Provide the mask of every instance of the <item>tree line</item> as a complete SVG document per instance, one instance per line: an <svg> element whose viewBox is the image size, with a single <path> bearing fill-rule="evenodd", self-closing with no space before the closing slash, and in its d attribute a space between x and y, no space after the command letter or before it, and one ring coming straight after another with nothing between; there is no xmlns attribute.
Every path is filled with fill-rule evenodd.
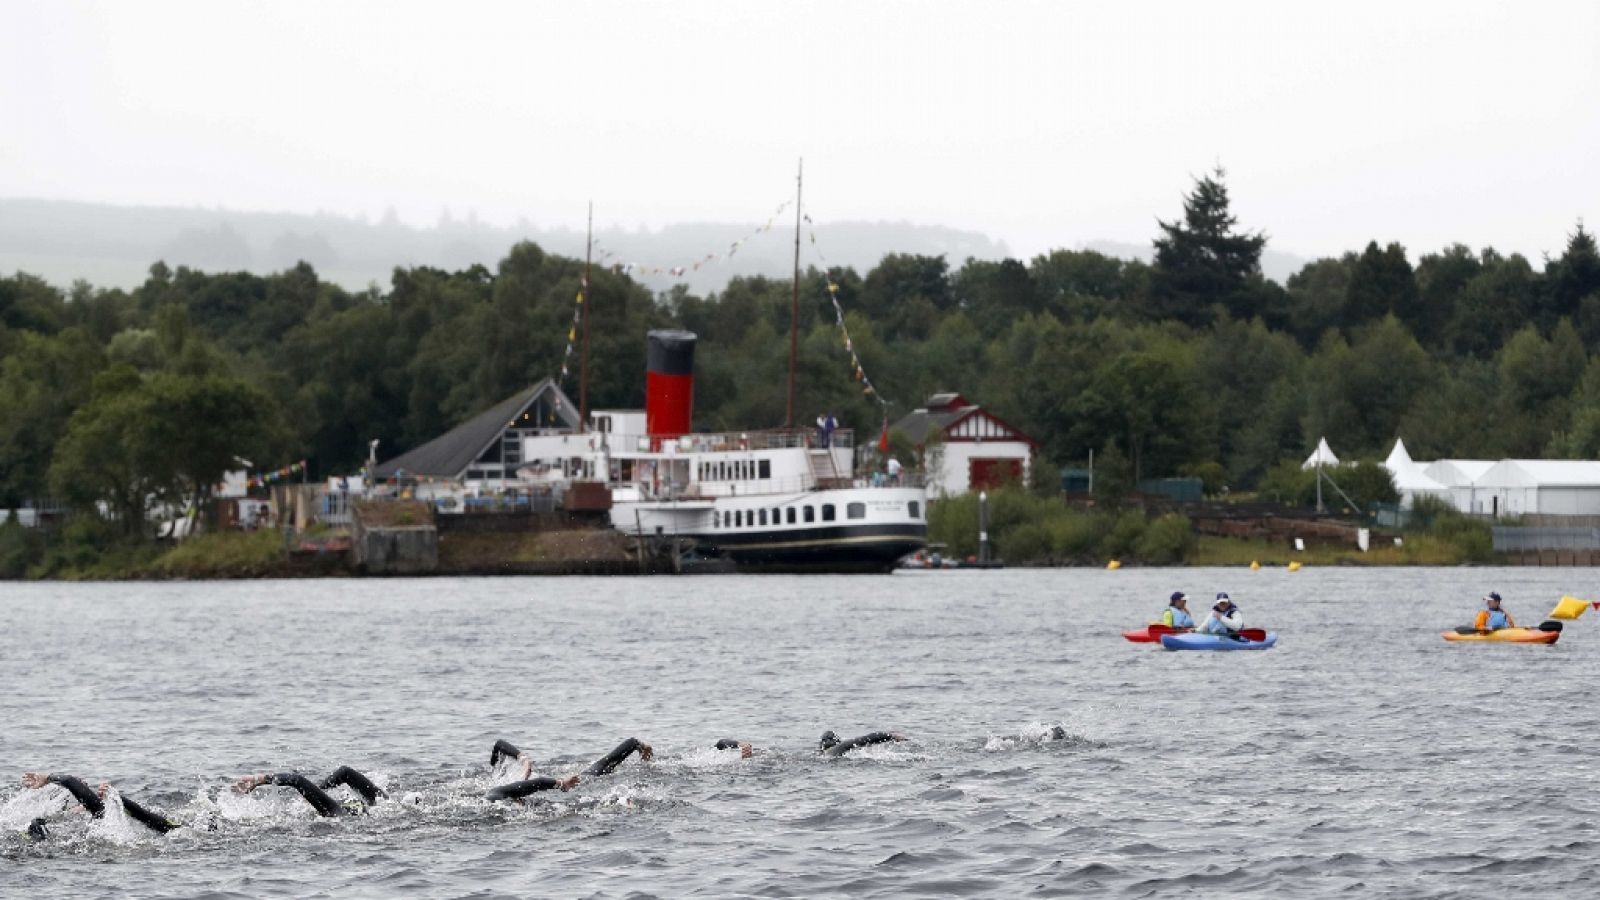
<svg viewBox="0 0 1600 900"><path fill-rule="evenodd" d="M1045 471L1095 456L1125 459L1135 478L1199 473L1213 490L1256 488L1279 464L1302 457L1322 434L1344 455L1375 458L1400 434L1417 457L1596 456L1600 445L1600 252L1580 221L1559 254L1540 262L1458 244L1417 256L1386 240L1307 264L1282 285L1263 278L1258 261L1269 237L1238 225L1220 169L1198 179L1174 219L1159 221L1153 262L1126 261L1091 251L1056 250L1023 262L890 254L868 272L810 269L802 275L798 404L808 418L825 410L866 434L913 409L934 392L957 390L1038 439ZM241 457L263 471L307 458L313 478L358 469L373 438L392 457L561 368L584 264L520 242L492 268L396 268L387 287L354 292L326 282L306 263L276 273L204 272L157 262L135 290L60 287L23 273L0 279L0 507L51 499L107 515L136 532L150 499L193 504ZM700 334L694 418L700 428L736 430L783 424L790 282L745 276L702 296L681 287L656 295L621 273L596 267L591 284L591 407L641 407L647 329L682 326ZM863 393L834 319L832 281L858 356L880 394ZM563 387L576 399L576 365Z"/></svg>

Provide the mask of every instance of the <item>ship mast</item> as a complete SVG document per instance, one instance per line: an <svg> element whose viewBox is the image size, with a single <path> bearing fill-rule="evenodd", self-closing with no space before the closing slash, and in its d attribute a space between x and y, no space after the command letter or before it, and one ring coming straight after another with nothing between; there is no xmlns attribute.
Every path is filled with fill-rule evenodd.
<svg viewBox="0 0 1600 900"><path fill-rule="evenodd" d="M590 280L592 249L592 236L593 204L591 199L589 203L586 237L585 267L581 281L582 307L581 312L582 347L581 352L579 397L580 407L580 433L587 433L589 411L587 394L589 377L589 315L592 298L590 294Z"/></svg>
<svg viewBox="0 0 1600 900"><path fill-rule="evenodd" d="M801 223L802 219L801 202L803 183L803 158L801 158L797 173L795 248L792 292L790 342L787 387L787 401L786 428L793 429L795 425L795 384L798 343L798 327Z"/></svg>

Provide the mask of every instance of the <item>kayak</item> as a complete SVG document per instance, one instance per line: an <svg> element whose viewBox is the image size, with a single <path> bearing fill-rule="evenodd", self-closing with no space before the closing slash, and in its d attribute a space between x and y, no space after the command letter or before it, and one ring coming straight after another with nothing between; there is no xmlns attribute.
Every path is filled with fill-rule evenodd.
<svg viewBox="0 0 1600 900"><path fill-rule="evenodd" d="M1140 629L1122 632L1122 636L1130 642L1143 643L1158 643L1162 634L1186 633L1189 629L1175 630L1169 626L1159 625L1151 625Z"/></svg>
<svg viewBox="0 0 1600 900"><path fill-rule="evenodd" d="M1561 632L1527 628L1506 628L1484 633L1475 632L1466 634L1450 631L1441 634L1446 641L1457 642L1497 642L1543 644L1554 644L1558 639Z"/></svg>
<svg viewBox="0 0 1600 900"><path fill-rule="evenodd" d="M1187 633L1162 635L1160 641L1163 647L1168 650L1228 651L1268 649L1275 645L1277 638L1276 633L1270 632L1260 641L1206 634Z"/></svg>

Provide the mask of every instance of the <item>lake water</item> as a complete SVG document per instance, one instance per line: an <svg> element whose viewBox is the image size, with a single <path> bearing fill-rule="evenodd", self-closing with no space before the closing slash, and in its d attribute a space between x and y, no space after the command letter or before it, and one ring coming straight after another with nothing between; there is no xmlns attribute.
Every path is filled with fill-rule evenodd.
<svg viewBox="0 0 1600 900"><path fill-rule="evenodd" d="M1600 613L1571 624L1555 647L1446 644L1438 632L1471 619L1484 592L1498 589L1519 621L1537 624L1562 594L1600 595L1600 571L1584 569L1185 570L911 572L889 576L364 580L165 584L0 584L0 895L36 897L751 896L1401 896L1590 896L1600 879L1600 708L1595 701ZM1229 590L1251 624L1279 632L1278 647L1258 653L1170 653L1118 637L1157 615L1172 589L1189 591L1200 611L1213 591ZM573 773L629 735L653 743L657 756L524 806L484 802L484 789L513 776L488 771L489 746L503 736L534 755L541 773ZM365 815L321 820L286 787L237 796L226 787L242 774L294 769L318 777L344 764L368 773L392 794ZM23 770L51 770L115 788L192 826L158 837L113 812L99 822L65 808L61 789L23 790ZM825 728L846 736L890 728L911 738L834 759L813 752ZM754 742L754 759L707 749L724 736ZM19 833L36 814L49 817L52 836L36 842Z"/></svg>

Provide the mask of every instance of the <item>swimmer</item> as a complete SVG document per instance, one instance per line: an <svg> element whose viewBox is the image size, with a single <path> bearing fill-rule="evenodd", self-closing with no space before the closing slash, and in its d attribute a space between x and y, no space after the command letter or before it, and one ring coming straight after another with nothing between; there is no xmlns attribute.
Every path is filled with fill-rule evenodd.
<svg viewBox="0 0 1600 900"><path fill-rule="evenodd" d="M317 784L300 774L292 772L241 777L234 786L235 793L246 794L267 783L293 788L323 817L333 817L345 812L360 812L367 806L374 805L379 797L387 797L386 793L375 785L363 774L347 766L341 766L331 775ZM341 785L347 786L359 794L363 803L354 809L348 809L330 796L325 790Z"/></svg>
<svg viewBox="0 0 1600 900"><path fill-rule="evenodd" d="M503 759L515 759L523 764L523 780L491 788L486 794L486 798L493 801L512 799L521 800L532 794L553 789L569 791L581 781L580 775L571 775L564 778L532 777L533 761L531 757L504 739L498 739L491 749L491 767L498 766ZM597 760L582 772L581 776L594 777L609 774L636 751L642 761L653 760L653 747L631 737L621 743L608 754Z"/></svg>
<svg viewBox="0 0 1600 900"><path fill-rule="evenodd" d="M30 789L40 789L52 784L59 786L68 791L93 818L102 819L105 813L104 796L110 788L109 783L101 783L96 790L91 790L82 780L70 775L62 776L49 773L26 772L21 781ZM129 817L158 833L165 833L179 826L167 818L145 808L131 798L121 797L123 808ZM48 833L43 819L35 819L29 826L28 833L36 839L44 839Z"/></svg>
<svg viewBox="0 0 1600 900"><path fill-rule="evenodd" d="M880 743L906 741L905 737L899 733L889 732L875 732L842 741L838 737L835 732L828 730L820 737L818 752L830 756L841 756L854 749Z"/></svg>
<svg viewBox="0 0 1600 900"><path fill-rule="evenodd" d="M718 740L713 748L720 751L725 750L739 749L742 759L750 759L753 755L753 746L748 742L725 738Z"/></svg>

